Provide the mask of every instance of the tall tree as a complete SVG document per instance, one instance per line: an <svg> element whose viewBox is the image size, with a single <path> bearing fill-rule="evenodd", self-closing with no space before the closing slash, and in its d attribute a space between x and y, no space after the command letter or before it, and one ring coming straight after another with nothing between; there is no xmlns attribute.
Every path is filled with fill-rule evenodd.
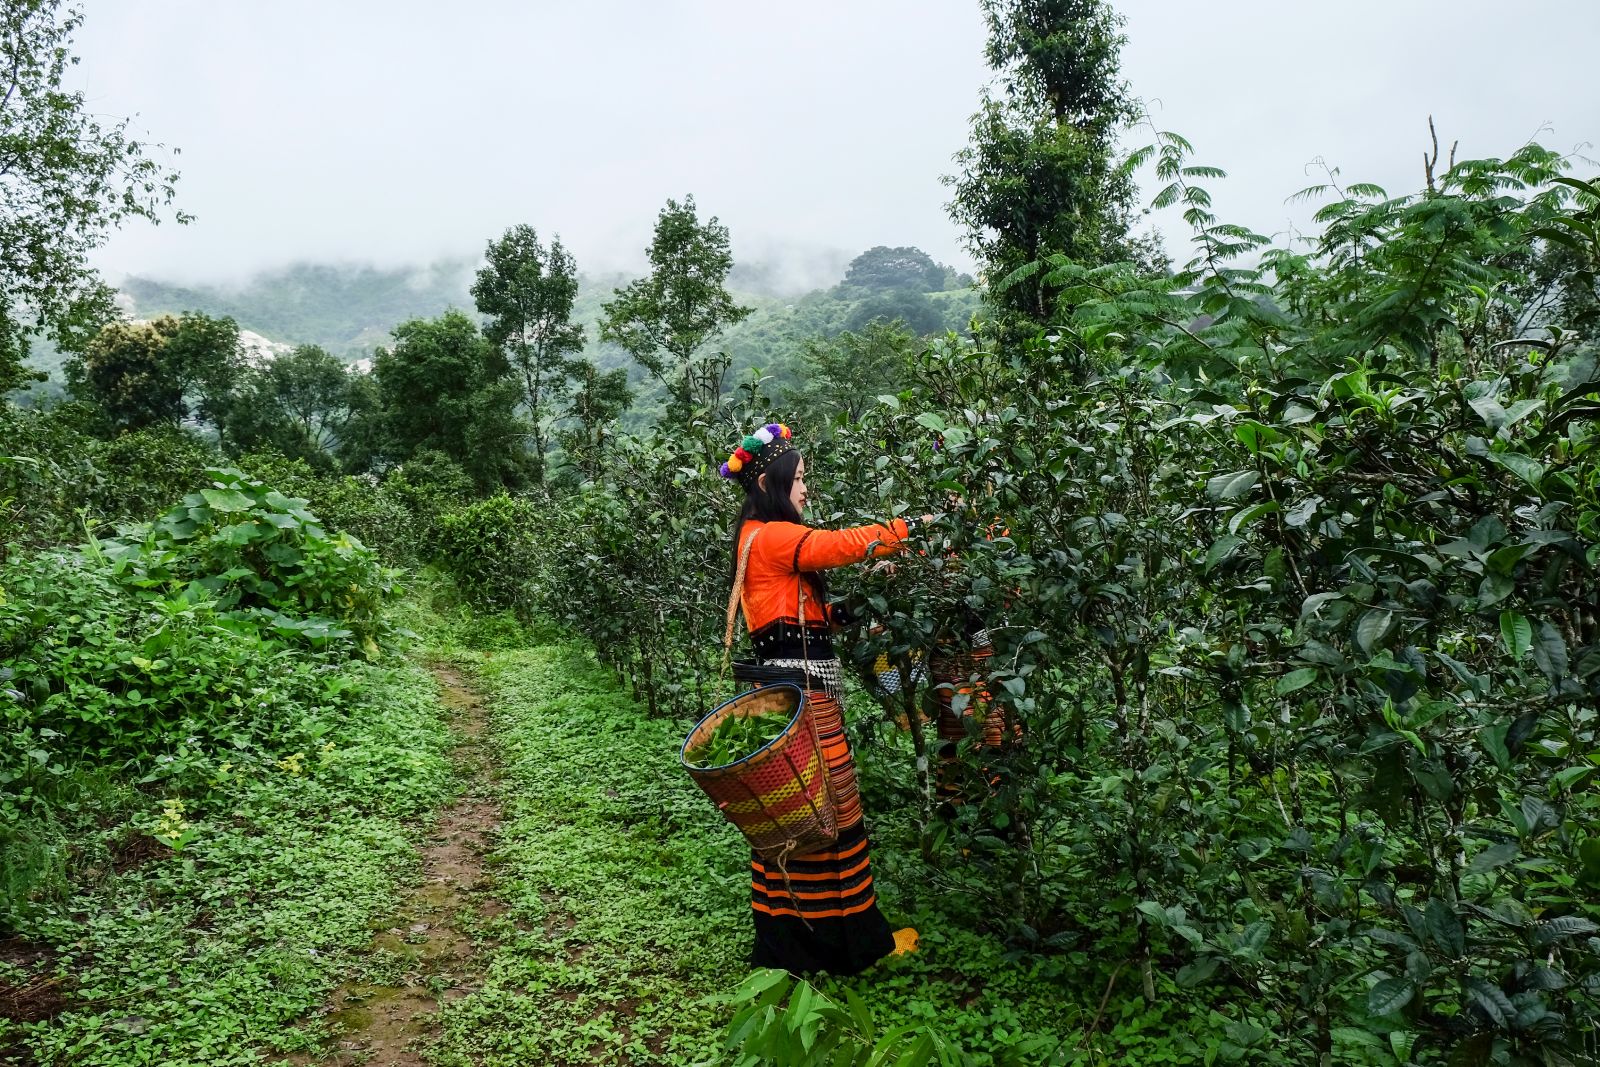
<svg viewBox="0 0 1600 1067"><path fill-rule="evenodd" d="M107 124L91 112L81 92L67 92L62 85L69 69L78 63L71 42L84 17L75 5L62 12L59 0L8 0L0 5L0 394L41 376L23 369L31 337L47 333L62 351L80 352L100 328L116 317L111 294L88 263L89 254L105 240L109 231L132 217L157 221L173 197L177 173L147 156L155 147L130 135L128 119Z"/></svg>
<svg viewBox="0 0 1600 1067"><path fill-rule="evenodd" d="M1131 176L1116 160L1116 136L1137 114L1126 85L1120 80L1121 20L1104 0L982 0L990 34L986 54L1004 89L998 96L987 93L971 121L971 143L958 155L959 173L945 181L955 191L949 214L967 230L967 245L983 265L992 299L1002 307L1039 322L1049 318L1054 300L1036 277L1002 285L1013 272L1057 252L1084 263L1107 262L1145 251L1128 239L1134 192Z"/></svg>
<svg viewBox="0 0 1600 1067"><path fill-rule="evenodd" d="M435 320L408 320L393 331L396 342L392 349L378 349L372 366L381 410L378 418L381 455L393 461L404 461L423 451L439 451L470 474L481 491L522 482L527 471L526 424L516 416L522 390L503 354L483 337L475 323L460 311L449 311Z"/></svg>
<svg viewBox="0 0 1600 1067"><path fill-rule="evenodd" d="M599 477L608 441L614 433L616 421L632 401L625 368L602 372L591 363L584 361L577 374L578 384L569 409L570 425L560 432L560 439L570 461L587 480Z"/></svg>
<svg viewBox="0 0 1600 1067"><path fill-rule="evenodd" d="M873 290L908 290L922 293L942 291L946 278L946 269L918 248L877 246L856 257L847 268L845 284Z"/></svg>
<svg viewBox="0 0 1600 1067"><path fill-rule="evenodd" d="M536 477L542 479L547 445L547 426L562 413L561 402L569 395L573 378L586 361L572 358L584 348L584 328L570 320L579 285L575 261L556 237L546 250L531 226L519 225L509 229L499 241L490 242L486 251L487 265L478 271L471 292L479 312L488 318L483 333L496 345L522 379L523 398L533 437Z"/></svg>
<svg viewBox="0 0 1600 1067"><path fill-rule="evenodd" d="M231 318L214 318L198 313L186 313L179 317L165 316L149 322L114 322L104 327L66 367L70 390L98 410L109 430L117 432L191 419L222 423L244 364L237 325Z"/></svg>
<svg viewBox="0 0 1600 1067"><path fill-rule="evenodd" d="M648 255L651 274L615 291L613 300L604 304L599 336L622 347L668 390L674 417L686 418L698 404L714 403L721 395L721 369L704 374L702 347L724 329L745 319L753 309L738 305L724 286L733 263L728 230L714 216L701 225L692 195L680 203L670 199L659 215Z"/></svg>
<svg viewBox="0 0 1600 1067"><path fill-rule="evenodd" d="M261 366L246 371L242 385L226 416L224 437L229 447L241 451L270 448L290 458L301 458L320 470L335 467L335 455L345 445L353 422L361 416L371 401L361 375L316 345L304 345Z"/></svg>

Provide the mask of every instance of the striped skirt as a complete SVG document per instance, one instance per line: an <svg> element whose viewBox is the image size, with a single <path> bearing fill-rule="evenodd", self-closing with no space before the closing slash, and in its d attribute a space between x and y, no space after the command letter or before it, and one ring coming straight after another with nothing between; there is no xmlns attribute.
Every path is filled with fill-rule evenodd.
<svg viewBox="0 0 1600 1067"><path fill-rule="evenodd" d="M858 973L895 949L892 932L877 906L870 861L870 849L839 699L826 691L811 690L808 695L835 797L840 829L838 840L831 848L788 857L783 864L752 854L752 910L756 935L752 960L756 966L781 968L796 973L826 972L842 976Z"/></svg>

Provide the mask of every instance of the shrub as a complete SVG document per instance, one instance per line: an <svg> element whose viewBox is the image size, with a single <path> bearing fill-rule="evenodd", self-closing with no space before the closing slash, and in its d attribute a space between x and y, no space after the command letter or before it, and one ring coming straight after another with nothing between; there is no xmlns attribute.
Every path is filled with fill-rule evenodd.
<svg viewBox="0 0 1600 1067"><path fill-rule="evenodd" d="M378 642L392 631L382 612L395 592L392 572L378 564L376 554L346 533L328 534L302 498L290 498L233 469L208 470L212 485L188 496L158 521L102 543L119 581L156 599L175 598L191 604L206 601L225 617L244 621L280 636L300 636L319 646L351 641L371 658L379 654Z"/></svg>
<svg viewBox="0 0 1600 1067"><path fill-rule="evenodd" d="M85 497L91 515L109 521L148 521L170 505L171 501L205 484L205 472L216 465L221 457L217 449L194 433L174 425L158 425L95 443L91 452L92 462L101 474Z"/></svg>
<svg viewBox="0 0 1600 1067"><path fill-rule="evenodd" d="M512 610L525 614L528 607L528 577L534 568L538 513L532 501L501 494L469 505L439 517L436 538L441 564L455 578L464 596L476 607L491 611Z"/></svg>
<svg viewBox="0 0 1600 1067"><path fill-rule="evenodd" d="M373 475L334 475L318 472L302 459L289 459L269 452L240 456L237 467L288 496L304 497L329 531L346 532L380 553L384 559L396 562L414 562L421 556L423 523L411 510L406 495L389 481L379 482Z"/></svg>

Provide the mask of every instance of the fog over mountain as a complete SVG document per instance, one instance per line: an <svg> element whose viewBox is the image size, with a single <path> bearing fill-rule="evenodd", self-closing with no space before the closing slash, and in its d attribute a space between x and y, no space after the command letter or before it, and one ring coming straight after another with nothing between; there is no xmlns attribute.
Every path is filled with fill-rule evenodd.
<svg viewBox="0 0 1600 1067"><path fill-rule="evenodd" d="M972 264L944 210L944 186L985 80L982 19L976 0L830 0L783 10L717 0L581 4L466 1L445 7L414 0L219 4L190 0L87 0L79 79L99 111L134 114L155 140L181 147L179 203L198 217L191 227L137 225L115 236L98 260L108 271L188 281L238 281L259 270L301 261L397 265L476 257L487 240L520 221L564 238L587 273L640 270L653 219L667 197L688 194L731 227L736 257L763 270L767 289L800 291L827 283L850 256L875 244L913 244L966 270ZM1316 179L1317 158L1397 192L1419 185L1428 114L1465 155L1506 155L1533 135L1565 151L1600 135L1600 98L1587 83L1600 9L1592 0L1542 0L1516 8L1485 0L1439 4L1351 0L1336 9L1248 0L1199 7L1162 0L1122 0L1129 38L1123 70L1161 128L1181 131L1196 144L1196 159L1232 172L1216 194L1219 215L1270 232L1306 225L1314 205L1285 206L1286 196ZM1183 255L1182 222L1161 215L1171 248Z"/></svg>

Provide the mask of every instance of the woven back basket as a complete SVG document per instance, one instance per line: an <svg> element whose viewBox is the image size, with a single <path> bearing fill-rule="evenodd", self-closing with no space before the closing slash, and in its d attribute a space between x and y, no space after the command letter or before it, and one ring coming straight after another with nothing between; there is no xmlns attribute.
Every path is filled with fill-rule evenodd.
<svg viewBox="0 0 1600 1067"><path fill-rule="evenodd" d="M804 693L793 684L769 684L742 694L712 710L690 732L680 752L680 761L700 788L745 836L753 849L765 859L781 859L833 844L837 836L837 818L826 765ZM760 714L787 714L789 723L780 735L762 748L734 762L716 767L693 766L688 758L728 716L749 716Z"/></svg>

